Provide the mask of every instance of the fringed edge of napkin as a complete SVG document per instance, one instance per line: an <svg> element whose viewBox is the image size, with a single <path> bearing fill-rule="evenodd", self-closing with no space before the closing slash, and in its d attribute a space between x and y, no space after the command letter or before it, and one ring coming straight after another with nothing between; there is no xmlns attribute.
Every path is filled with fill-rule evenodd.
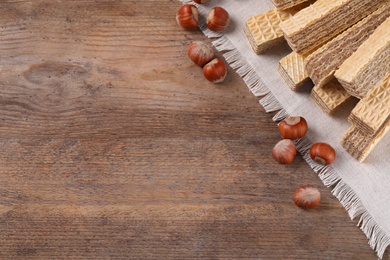
<svg viewBox="0 0 390 260"><path fill-rule="evenodd" d="M332 189L332 194L337 198L347 211L352 220L360 216L358 226L368 238L368 243L372 249L376 252L379 258L382 259L385 252L390 243L390 239L378 225L372 216L367 211L352 188L347 185L333 168L329 166L321 166L315 163L310 157L309 151L312 143L308 138L304 137L295 142L297 149L308 164L319 177L325 186ZM278 112L273 116L273 121L278 122L289 116L289 115L265 84L256 72L247 62L227 37L220 33L211 31L207 28L205 18L207 14L206 8L190 0L180 0L183 4L190 3L198 7L200 13L199 22L199 27L206 37L213 39L212 44L219 52L223 53L223 56L229 65L243 80L253 95L260 98L259 103L264 108L267 113L274 112Z"/></svg>

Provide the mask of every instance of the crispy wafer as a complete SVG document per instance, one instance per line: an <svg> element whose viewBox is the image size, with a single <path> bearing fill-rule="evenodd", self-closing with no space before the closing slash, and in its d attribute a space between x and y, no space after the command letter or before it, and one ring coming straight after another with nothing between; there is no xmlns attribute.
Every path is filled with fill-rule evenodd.
<svg viewBox="0 0 390 260"><path fill-rule="evenodd" d="M390 125L388 122L381 130L373 135L369 136L366 135L353 124L344 135L341 141L341 144L345 150L355 158L361 162L363 162L370 153L390 129Z"/></svg>
<svg viewBox="0 0 390 260"><path fill-rule="evenodd" d="M284 10L272 9L265 12L251 17L247 19L244 28L244 32L253 50L256 54L260 54L269 49L281 43L285 42L282 31L279 26L281 22L290 18L300 10L306 7L310 4L314 2L314 0L306 1L290 9Z"/></svg>
<svg viewBox="0 0 390 260"><path fill-rule="evenodd" d="M298 89L307 82L311 80L310 79L307 74L304 67L304 58L300 55L295 52L294 51L280 60L278 66L278 71L285 81L290 88L294 91Z"/></svg>
<svg viewBox="0 0 390 260"><path fill-rule="evenodd" d="M321 109L323 111L328 114L332 114L345 103L352 98L336 79L333 80L322 86L315 85L311 91L311 97L314 101Z"/></svg>
<svg viewBox="0 0 390 260"><path fill-rule="evenodd" d="M362 100L360 100L351 113L348 119L361 131L367 135L372 135L379 131L390 119L390 70L388 74L373 87Z"/></svg>
<svg viewBox="0 0 390 260"><path fill-rule="evenodd" d="M245 34L253 50L256 54L260 54L274 46L279 44L285 41L282 32L279 27L280 22L289 18L294 14L287 11L283 11L275 9L272 9L265 12L252 17L246 20L246 24L244 28Z"/></svg>
<svg viewBox="0 0 390 260"><path fill-rule="evenodd" d="M287 9L297 5L306 1L307 0L271 0L271 1L277 9Z"/></svg>
<svg viewBox="0 0 390 260"><path fill-rule="evenodd" d="M376 11L322 46L314 52L305 58L305 69L315 85L320 86L326 83L334 78L333 75L340 65L357 50L360 45L368 38L379 25L385 21L387 17L390 17L390 1Z"/></svg>
<svg viewBox="0 0 390 260"><path fill-rule="evenodd" d="M292 49L299 54L304 54L310 52L312 52L323 44L379 8L384 1L382 0L318 0L313 4L302 10L287 20L280 23L280 27L284 33L285 38Z"/></svg>
<svg viewBox="0 0 390 260"><path fill-rule="evenodd" d="M350 94L359 98L363 98L372 87L387 74L390 69L390 17L385 20L359 48L346 60L334 74L338 80L348 92Z"/></svg>

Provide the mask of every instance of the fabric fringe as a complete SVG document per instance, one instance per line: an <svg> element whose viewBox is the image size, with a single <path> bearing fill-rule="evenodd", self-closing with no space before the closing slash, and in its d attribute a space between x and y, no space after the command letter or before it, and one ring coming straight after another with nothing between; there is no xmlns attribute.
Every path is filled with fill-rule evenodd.
<svg viewBox="0 0 390 260"><path fill-rule="evenodd" d="M229 41L227 37L223 35L223 36L220 37L212 42L213 46L215 46L217 50L222 52L224 51L235 50L235 46Z"/></svg>
<svg viewBox="0 0 390 260"><path fill-rule="evenodd" d="M256 72L252 68L243 58L239 52L235 49L228 51L223 55L226 61L236 72L244 81L251 92L257 97L265 96L270 93L269 89L266 86Z"/></svg>
<svg viewBox="0 0 390 260"><path fill-rule="evenodd" d="M351 220L361 216L358 225L368 238L370 247L377 252L378 256L381 260L387 248L390 244L390 238L380 228L372 217L366 210L354 191L345 183L334 169L330 166L323 166L319 165L312 160L309 152L312 142L306 137L295 141L297 151L301 154L303 158L318 176L326 187L333 187L332 194L337 198L347 211ZM200 14L199 21L199 27L207 38L214 38L212 44L218 51L222 53L226 61L229 65L244 81L253 95L260 98L259 102L266 112L277 112L273 118L274 122L278 122L289 116L287 112L271 92L256 72L246 61L228 38L220 33L213 32L208 29L205 22L207 11L204 6L197 4L190 0L180 0L183 4L190 3L197 6Z"/></svg>
<svg viewBox="0 0 390 260"><path fill-rule="evenodd" d="M341 203L347 211L351 219L354 219L360 216L360 221L359 219L358 225L368 239L368 243L372 249L376 252L379 259L382 259L385 252L387 248L390 244L390 238L386 234L377 224L370 214L366 210L360 200L356 195L354 191L344 182L341 179L337 184L332 191L332 193Z"/></svg>
<svg viewBox="0 0 390 260"><path fill-rule="evenodd" d="M328 166L320 166L311 159L309 151L312 143L308 138L305 137L295 141L297 149L308 164L318 175L321 180L326 187L334 187L332 193L340 202L346 210L351 220L352 220L360 216L360 219L358 225L368 239L370 247L376 252L379 259L382 259L385 252L390 243L390 239L382 229L377 225L375 221L367 211L358 197L351 187L346 184L332 167Z"/></svg>
<svg viewBox="0 0 390 260"><path fill-rule="evenodd" d="M310 138L304 137L300 139L295 141L296 147L297 147L297 151L299 151L303 158L318 176L326 187L330 187L338 183L341 179L340 177L334 169L330 166L326 166L320 165L311 159L310 154L310 149L313 143L312 142L312 141L308 139Z"/></svg>
<svg viewBox="0 0 390 260"><path fill-rule="evenodd" d="M272 119L273 121L278 122L282 121L283 119L288 117L289 116L286 110L285 109L281 109L278 113L276 113Z"/></svg>
<svg viewBox="0 0 390 260"><path fill-rule="evenodd" d="M342 205L346 208L351 219L355 219L357 216L362 215L365 211L365 210L361 202L354 192L345 182L341 181L339 181L332 191L332 193L335 197L339 199Z"/></svg>
<svg viewBox="0 0 390 260"><path fill-rule="evenodd" d="M297 150L302 156L302 157L312 169L319 177L323 183L326 187L330 187L334 185L340 181L341 179L340 177L334 169L330 166L326 166L320 165L311 159L310 154L310 149L313 143L312 142L309 138L305 137L302 138L297 140L296 139L295 143Z"/></svg>
<svg viewBox="0 0 390 260"><path fill-rule="evenodd" d="M380 260L383 256L387 248L390 244L390 239L382 229L377 225L375 221L367 211L358 197L351 187L344 182L334 169L330 166L323 166L319 165L312 160L310 156L310 149L312 142L307 138L305 137L295 141L297 150L312 169L316 172L323 183L327 187L334 187L332 193L340 202L346 210L351 220L352 220L360 216L360 219L358 225L369 240L370 247L376 252ZM283 116L288 116L287 113L283 113Z"/></svg>
<svg viewBox="0 0 390 260"><path fill-rule="evenodd" d="M366 235L369 240L368 244L369 244L372 249L376 251L379 258L381 259L385 253L386 249L390 244L390 239L378 226L370 215L366 212L364 212L361 217L358 225L361 229Z"/></svg>
<svg viewBox="0 0 390 260"><path fill-rule="evenodd" d="M269 93L263 97L259 102L264 108L266 112L275 112L280 110L283 109L283 108L277 100L272 93Z"/></svg>

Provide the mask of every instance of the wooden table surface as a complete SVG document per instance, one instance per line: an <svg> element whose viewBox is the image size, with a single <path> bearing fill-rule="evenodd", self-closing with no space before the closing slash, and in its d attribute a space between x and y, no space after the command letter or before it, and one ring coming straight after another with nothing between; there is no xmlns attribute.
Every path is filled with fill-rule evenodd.
<svg viewBox="0 0 390 260"><path fill-rule="evenodd" d="M265 112L240 78L230 68L225 83L217 85L208 82L203 78L201 70L190 61L186 54L188 44L195 40L208 41L200 31L191 32L183 30L175 22L175 12L181 6L178 0L163 1L151 0L136 1L118 0L5 0L0 2L0 147L0 202L0 259L11 259L277 259L376 259L376 254L369 246L366 237L357 226L358 220L351 221L342 206L299 155L291 165L279 165L271 158L270 151L280 138L271 114ZM316 185L323 195L318 209L305 211L292 204L292 195L296 187L307 184ZM384 259L390 259L389 251Z"/></svg>

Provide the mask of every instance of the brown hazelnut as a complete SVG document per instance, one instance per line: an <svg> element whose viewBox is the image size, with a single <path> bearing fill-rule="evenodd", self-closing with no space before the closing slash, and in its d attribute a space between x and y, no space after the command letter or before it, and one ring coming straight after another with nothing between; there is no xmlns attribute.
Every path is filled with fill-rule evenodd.
<svg viewBox="0 0 390 260"><path fill-rule="evenodd" d="M206 3L207 3L211 0L194 0L195 3L203 4Z"/></svg>
<svg viewBox="0 0 390 260"><path fill-rule="evenodd" d="M190 44L187 52L190 59L196 64L201 67L202 67L212 60L214 56L214 52L212 48L208 45L203 42L199 41L195 41Z"/></svg>
<svg viewBox="0 0 390 260"><path fill-rule="evenodd" d="M176 20L179 25L183 28L189 30L196 30L198 27L199 12L196 6L190 4L186 4L182 6L181 6L177 12L176 16Z"/></svg>
<svg viewBox="0 0 390 260"><path fill-rule="evenodd" d="M294 203L299 207L305 209L311 209L317 207L320 201L321 197L321 195L318 189L312 186L308 185L304 186L301 186L295 190L297 191L294 192L293 199Z"/></svg>
<svg viewBox="0 0 390 260"><path fill-rule="evenodd" d="M203 69L203 73L206 79L209 81L214 83L218 83L222 82L225 78L227 74L227 68L224 62L224 61L219 58L215 58L204 66Z"/></svg>
<svg viewBox="0 0 390 260"><path fill-rule="evenodd" d="M272 156L275 160L281 164L291 164L294 159L296 155L297 151L296 152L296 147L293 141L289 139L283 139L276 144L272 150Z"/></svg>
<svg viewBox="0 0 390 260"><path fill-rule="evenodd" d="M220 32L224 31L228 26L230 23L230 18L229 14L226 10L221 7L213 7L209 12L207 16L206 21L207 26L211 31Z"/></svg>
<svg viewBox="0 0 390 260"><path fill-rule="evenodd" d="M321 143L314 143L311 148L310 151L310 156L312 160L321 165L329 165L333 163L336 157L336 154L334 149L329 144L319 142Z"/></svg>
<svg viewBox="0 0 390 260"><path fill-rule="evenodd" d="M287 118L286 118L279 123L278 128L282 138L294 140L301 138L305 136L308 130L308 127L307 122L303 117L297 116L291 116Z"/></svg>

